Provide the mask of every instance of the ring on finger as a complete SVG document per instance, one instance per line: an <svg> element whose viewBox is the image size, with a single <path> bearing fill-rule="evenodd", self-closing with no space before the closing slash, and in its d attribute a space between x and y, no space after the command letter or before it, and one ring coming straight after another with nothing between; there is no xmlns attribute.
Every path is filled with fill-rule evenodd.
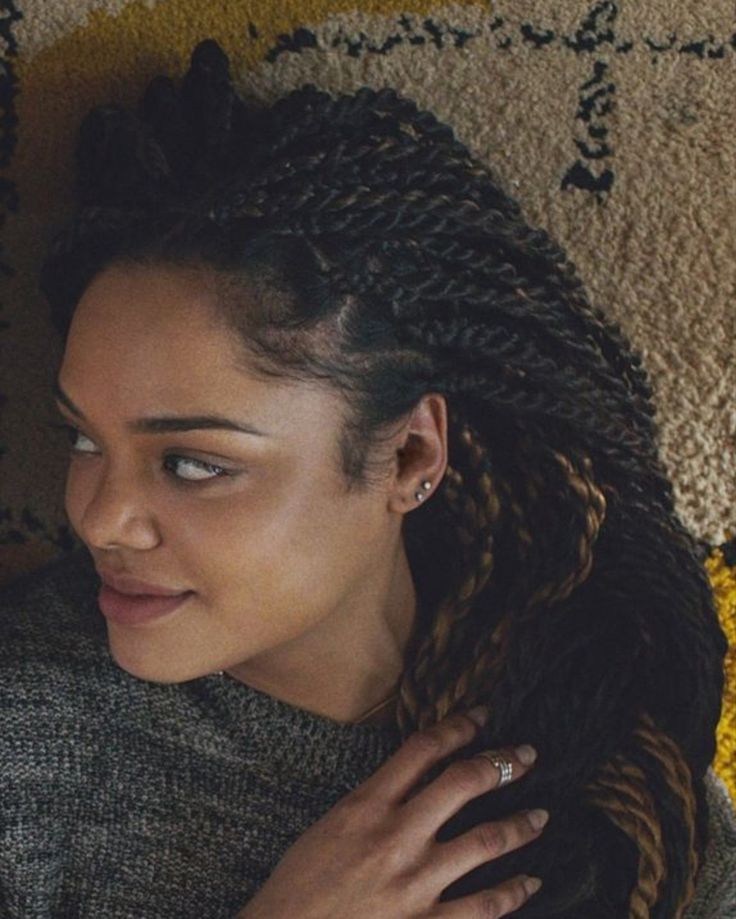
<svg viewBox="0 0 736 919"><path fill-rule="evenodd" d="M499 781L496 787L500 787L511 782L513 775L513 766L511 762L496 751L481 751L475 755L486 757L499 771Z"/></svg>

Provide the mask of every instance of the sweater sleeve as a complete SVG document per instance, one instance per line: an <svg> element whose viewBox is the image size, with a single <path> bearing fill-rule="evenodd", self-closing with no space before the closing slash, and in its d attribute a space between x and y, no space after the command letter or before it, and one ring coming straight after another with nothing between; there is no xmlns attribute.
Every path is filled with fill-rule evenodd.
<svg viewBox="0 0 736 919"><path fill-rule="evenodd" d="M736 814L727 787L711 768L706 777L706 790L710 813L710 838L696 888L696 894L683 919L734 919L736 915Z"/></svg>

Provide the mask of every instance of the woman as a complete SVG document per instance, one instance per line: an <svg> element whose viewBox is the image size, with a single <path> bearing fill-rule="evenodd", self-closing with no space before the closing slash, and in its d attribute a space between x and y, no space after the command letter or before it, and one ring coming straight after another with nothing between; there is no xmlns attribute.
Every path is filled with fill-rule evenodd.
<svg viewBox="0 0 736 919"><path fill-rule="evenodd" d="M83 124L78 149L78 214L52 247L41 281L65 347L54 395L72 446L65 507L84 550L4 592L4 687L19 743L7 743L4 903L8 915L321 917L612 917L696 917L728 893L721 875L708 881L706 845L721 825L707 805L724 801L711 772L726 647L695 541L679 521L658 452L652 396L645 373L618 326L590 306L572 265L544 232L527 227L519 210L446 126L389 90L332 97L306 86L266 109L248 105L234 94L224 52L211 40L198 45L180 91L162 76L149 85L137 116L112 107L95 110ZM487 704L479 727L463 712Z"/></svg>

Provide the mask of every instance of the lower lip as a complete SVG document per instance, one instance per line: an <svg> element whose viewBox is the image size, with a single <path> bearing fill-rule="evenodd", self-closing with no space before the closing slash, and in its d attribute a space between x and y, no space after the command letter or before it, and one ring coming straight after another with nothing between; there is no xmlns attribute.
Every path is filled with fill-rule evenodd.
<svg viewBox="0 0 736 919"><path fill-rule="evenodd" d="M98 602L100 609L105 617L111 620L124 625L137 625L155 620L175 610L190 597L194 595L194 591L188 591L175 596L129 595L121 593L103 583L98 595Z"/></svg>

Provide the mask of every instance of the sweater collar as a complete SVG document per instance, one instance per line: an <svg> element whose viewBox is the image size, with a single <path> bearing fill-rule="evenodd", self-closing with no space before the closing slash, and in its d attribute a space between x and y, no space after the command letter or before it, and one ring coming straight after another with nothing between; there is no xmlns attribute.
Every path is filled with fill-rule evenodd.
<svg viewBox="0 0 736 919"><path fill-rule="evenodd" d="M397 725L386 725L343 723L300 708L224 675L211 675L184 684L217 721L249 763L262 765L283 775L310 781L317 779L344 784L354 785L356 776L367 778L402 743Z"/></svg>

